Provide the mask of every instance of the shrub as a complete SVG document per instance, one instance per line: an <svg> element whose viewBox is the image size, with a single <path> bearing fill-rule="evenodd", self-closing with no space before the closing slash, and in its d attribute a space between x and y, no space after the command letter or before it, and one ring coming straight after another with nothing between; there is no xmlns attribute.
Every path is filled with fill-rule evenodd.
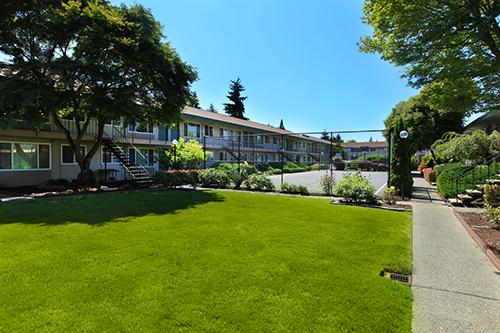
<svg viewBox="0 0 500 333"><path fill-rule="evenodd" d="M195 188L197 184L197 171L191 170L174 170L170 171L166 171L160 172L156 175L156 183L164 186L168 188L173 188L185 185L189 185Z"/></svg>
<svg viewBox="0 0 500 333"><path fill-rule="evenodd" d="M371 203L376 202L375 192L375 188L367 178L363 176L360 172L352 174L347 174L335 187L335 191L338 196L344 197L347 201L359 203L359 202L364 201Z"/></svg>
<svg viewBox="0 0 500 333"><path fill-rule="evenodd" d="M491 225L493 228L500 229L500 207L495 207L490 205L486 205L485 208L485 214L488 221Z"/></svg>
<svg viewBox="0 0 500 333"><path fill-rule="evenodd" d="M311 171L312 170L324 170L329 168L328 164L322 163L317 163L315 164L314 164L309 167Z"/></svg>
<svg viewBox="0 0 500 333"><path fill-rule="evenodd" d="M261 191L274 191L275 187L271 180L264 175L262 174L252 174L247 178L243 184L246 188L250 190Z"/></svg>
<svg viewBox="0 0 500 333"><path fill-rule="evenodd" d="M334 177L329 175L330 174L326 174L320 177L320 184L323 190L323 193L328 196L331 196L333 193L333 189L335 185L335 179Z"/></svg>
<svg viewBox="0 0 500 333"><path fill-rule="evenodd" d="M386 204L393 205L396 203L396 196L395 198L396 192L396 188L393 186L389 187L384 191L384 193L382 199Z"/></svg>
<svg viewBox="0 0 500 333"><path fill-rule="evenodd" d="M282 184L280 192L283 193L292 194L307 195L305 196L309 195L309 192L306 186L300 185L298 185L287 183L286 182Z"/></svg>
<svg viewBox="0 0 500 333"><path fill-rule="evenodd" d="M309 167L308 166L304 164L291 162L288 162L284 164L283 171L286 173L292 173L308 171L309 169Z"/></svg>
<svg viewBox="0 0 500 333"><path fill-rule="evenodd" d="M333 162L333 164L335 168L335 170L344 170L346 169L346 165L345 161L337 159Z"/></svg>
<svg viewBox="0 0 500 333"><path fill-rule="evenodd" d="M500 204L500 186L498 185L490 185L488 184L484 186L484 200L485 204L493 206L496 206Z"/></svg>
<svg viewBox="0 0 500 333"><path fill-rule="evenodd" d="M40 190L47 191L62 191L70 187L70 182L66 179L50 179L39 185L36 187Z"/></svg>
<svg viewBox="0 0 500 333"><path fill-rule="evenodd" d="M387 157L382 155L376 155L372 156L367 156L367 158L366 159L371 162L387 162Z"/></svg>
<svg viewBox="0 0 500 333"><path fill-rule="evenodd" d="M238 189L247 178L252 174L256 173L257 169L253 166L245 162L240 164L234 163L236 164L231 164L227 163L218 165L217 169L226 173L230 180L230 182L234 184L234 189Z"/></svg>
<svg viewBox="0 0 500 333"><path fill-rule="evenodd" d="M212 168L208 168L210 169L201 170L198 175L199 183L204 187L220 188L224 188L229 185L231 181L228 175L224 171Z"/></svg>
<svg viewBox="0 0 500 333"><path fill-rule="evenodd" d="M497 206L500 204L500 186L496 185L485 185L484 189L485 214L488 221L494 229L495 228L500 229L500 207Z"/></svg>
<svg viewBox="0 0 500 333"><path fill-rule="evenodd" d="M488 173L488 166L482 165L474 167L473 173L470 166L466 166L461 163L448 163L439 165L434 168L437 172L437 189L441 195L448 198L453 197L457 194L456 191L458 185L458 193L464 193L466 189L473 188L475 184L479 184L484 183L485 179L487 179L489 174L494 174L500 170L498 162L490 166L490 172Z"/></svg>

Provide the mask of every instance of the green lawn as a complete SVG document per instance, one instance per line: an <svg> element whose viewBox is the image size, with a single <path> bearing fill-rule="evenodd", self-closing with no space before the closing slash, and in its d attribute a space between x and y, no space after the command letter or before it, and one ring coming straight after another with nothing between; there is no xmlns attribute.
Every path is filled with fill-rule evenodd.
<svg viewBox="0 0 500 333"><path fill-rule="evenodd" d="M363 208L332 206L327 200L217 191L132 191L112 194L94 195L0 205L0 332L64 332L77 331L100 332L202 331L221 332L241 331L250 332L277 331L310 332L410 332L412 295L411 288L377 276L383 267L410 270L411 254L411 214Z"/></svg>

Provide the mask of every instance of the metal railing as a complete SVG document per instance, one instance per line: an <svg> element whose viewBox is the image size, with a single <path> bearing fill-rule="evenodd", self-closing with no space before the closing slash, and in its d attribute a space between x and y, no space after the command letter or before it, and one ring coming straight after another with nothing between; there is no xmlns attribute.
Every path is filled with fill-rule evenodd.
<svg viewBox="0 0 500 333"><path fill-rule="evenodd" d="M465 166L463 170L456 175L455 175L453 180L455 196L465 193L466 190L473 190L477 189L477 185L484 185L487 181L489 179L496 176L500 171L500 154L498 154L489 158L485 161L477 164L473 164L468 166Z"/></svg>

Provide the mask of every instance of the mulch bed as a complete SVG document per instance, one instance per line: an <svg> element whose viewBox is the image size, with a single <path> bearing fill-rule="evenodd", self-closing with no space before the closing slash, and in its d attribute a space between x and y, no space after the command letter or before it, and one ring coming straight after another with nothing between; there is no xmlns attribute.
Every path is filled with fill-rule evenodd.
<svg viewBox="0 0 500 333"><path fill-rule="evenodd" d="M500 230L498 229L491 228L486 219L482 214L466 212L457 212L467 224L473 231L483 242L496 256L500 261Z"/></svg>

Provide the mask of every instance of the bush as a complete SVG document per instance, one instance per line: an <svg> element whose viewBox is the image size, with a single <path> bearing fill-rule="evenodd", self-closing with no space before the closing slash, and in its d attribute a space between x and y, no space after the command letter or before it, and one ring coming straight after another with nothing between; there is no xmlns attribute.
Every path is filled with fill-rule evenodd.
<svg viewBox="0 0 500 333"><path fill-rule="evenodd" d="M394 205L396 202L396 188L393 186L391 186L386 189L383 195L382 200L385 203L390 205Z"/></svg>
<svg viewBox="0 0 500 333"><path fill-rule="evenodd" d="M245 162L240 164L234 163L236 164L231 164L227 163L218 165L217 169L226 173L230 180L230 182L234 184L234 189L238 189L246 179L247 180L250 175L257 173L257 169L253 166Z"/></svg>
<svg viewBox="0 0 500 333"><path fill-rule="evenodd" d="M189 185L195 188L197 184L197 171L189 170L174 170L170 171L166 171L160 172L156 175L156 183L164 186L168 188L173 188L185 185Z"/></svg>
<svg viewBox="0 0 500 333"><path fill-rule="evenodd" d="M223 171L218 169L210 168L209 169L201 170L198 175L199 182L203 187L220 188L224 188L229 185L231 181L228 175Z"/></svg>
<svg viewBox="0 0 500 333"><path fill-rule="evenodd" d="M387 162L387 157L385 156L380 155L376 155L374 156L367 156L367 158L366 159L371 162L383 162L381 163Z"/></svg>
<svg viewBox="0 0 500 333"><path fill-rule="evenodd" d="M335 168L335 170L344 170L346 169L346 165L345 161L337 159L333 162L333 164Z"/></svg>
<svg viewBox="0 0 500 333"><path fill-rule="evenodd" d="M485 214L488 221L491 225L493 228L500 229L500 207L495 207L490 205L486 205L485 208Z"/></svg>
<svg viewBox="0 0 500 333"><path fill-rule="evenodd" d="M307 195L305 196L309 195L309 192L306 186L300 185L298 185L287 183L286 182L282 184L280 192L283 193L292 194Z"/></svg>
<svg viewBox="0 0 500 333"><path fill-rule="evenodd" d="M492 185L486 184L484 187L484 200L485 204L489 205L494 206L500 205L500 186L498 185Z"/></svg>
<svg viewBox="0 0 500 333"><path fill-rule="evenodd" d="M335 191L338 196L344 197L347 201L359 203L359 202L364 201L371 203L376 202L376 198L375 193L376 189L367 178L363 176L360 172L355 173L346 175L335 187Z"/></svg>
<svg viewBox="0 0 500 333"><path fill-rule="evenodd" d="M497 206L500 204L500 185L485 185L484 189L485 214L488 221L494 229L495 228L500 229L500 207Z"/></svg>
<svg viewBox="0 0 500 333"><path fill-rule="evenodd" d="M291 162L288 162L284 164L283 171L286 173L292 173L309 171L309 167L308 166L304 164Z"/></svg>
<svg viewBox="0 0 500 333"><path fill-rule="evenodd" d="M243 184L246 188L250 190L261 191L274 191L275 187L271 180L264 175L262 174L252 174L247 178Z"/></svg>
<svg viewBox="0 0 500 333"><path fill-rule="evenodd" d="M70 182L66 179L50 179L39 185L36 187L40 190L47 191L62 191L70 187Z"/></svg>
<svg viewBox="0 0 500 333"><path fill-rule="evenodd" d="M466 166L461 163L449 163L438 165L434 168L437 172L437 179L436 181L438 190L441 195L447 198L454 197L456 194L457 186L458 184L458 193L464 193L466 189L470 189L474 188L474 185L483 183L488 177L488 166L483 165L474 167L474 173L470 167L471 166ZM500 169L500 163L496 163L492 165L491 164L489 174L496 174Z"/></svg>
<svg viewBox="0 0 500 333"><path fill-rule="evenodd" d="M308 168L311 170L324 170L329 168L328 164L321 163L317 163L312 165Z"/></svg>
<svg viewBox="0 0 500 333"><path fill-rule="evenodd" d="M331 196L333 193L333 189L335 185L335 179L334 177L329 175L330 174L326 174L320 177L320 184L323 190L323 193L328 196Z"/></svg>

